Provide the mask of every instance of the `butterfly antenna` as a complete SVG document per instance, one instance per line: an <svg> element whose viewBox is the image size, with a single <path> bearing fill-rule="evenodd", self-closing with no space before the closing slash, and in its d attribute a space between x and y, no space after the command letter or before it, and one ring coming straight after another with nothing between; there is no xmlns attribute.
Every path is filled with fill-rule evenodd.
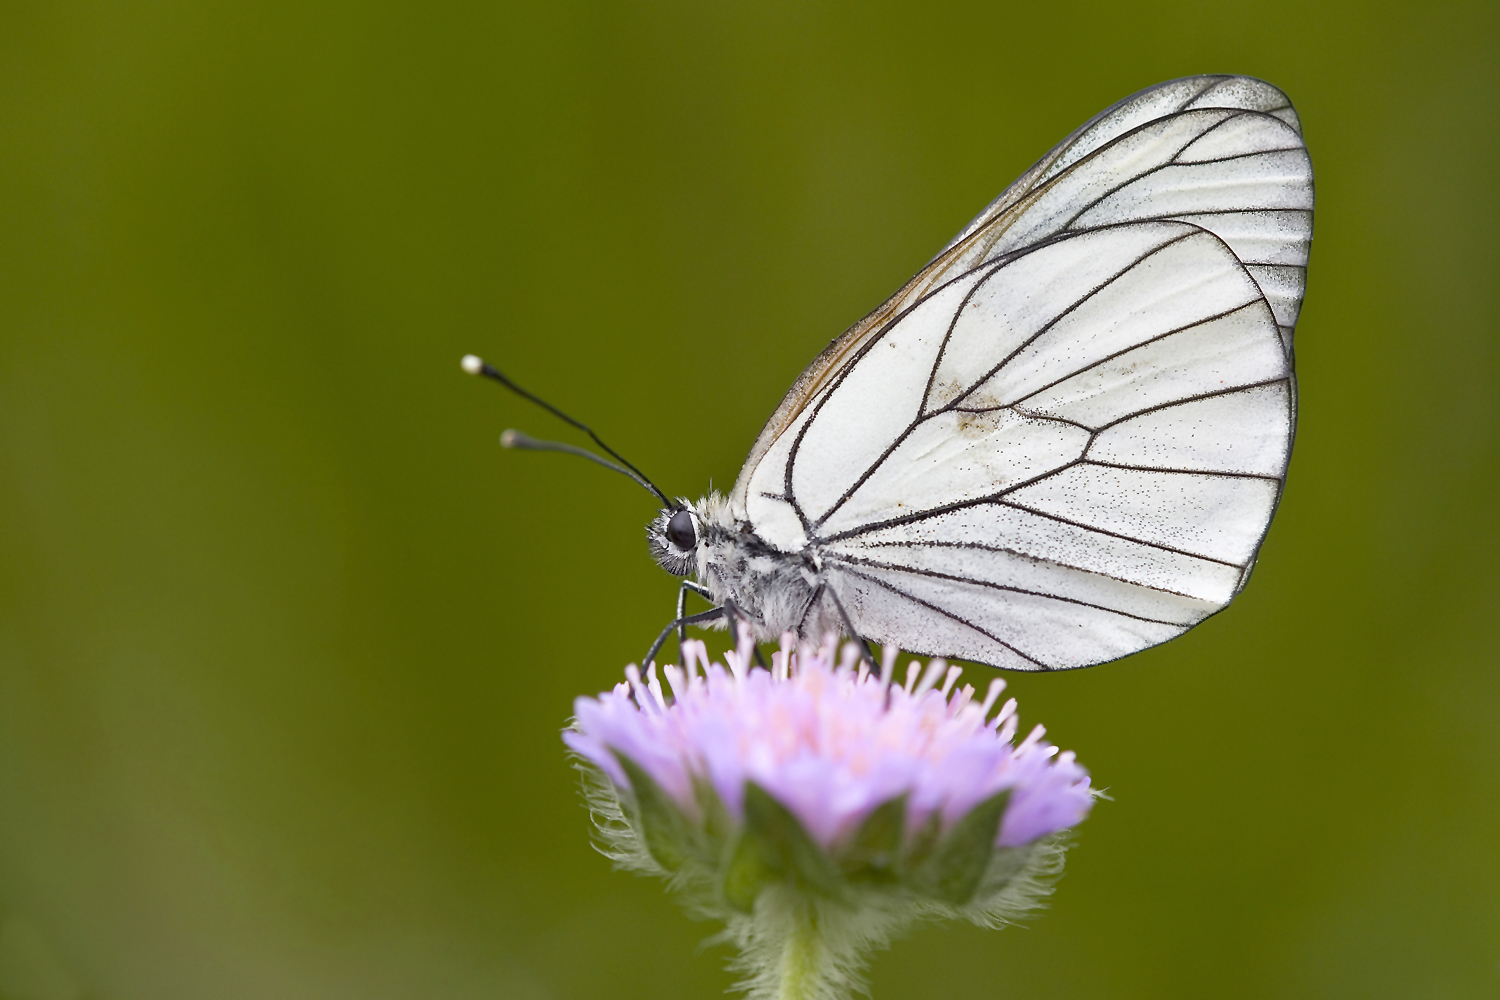
<svg viewBox="0 0 1500 1000"><path fill-rule="evenodd" d="M570 425L584 432L602 449L620 463L611 462L585 449L563 443L536 439L512 429L506 430L501 436L502 447L525 450L554 451L582 457L627 476L660 499L665 508L676 506L646 475L603 441L591 428L513 382L496 368L477 356L470 354L462 357L461 366L466 373L495 380L513 392L544 409Z"/></svg>
<svg viewBox="0 0 1500 1000"><path fill-rule="evenodd" d="M508 429L502 432L500 439L501 446L510 449L559 452L585 458L611 470L625 475L662 499L667 506L673 506L649 481L629 469L609 461L590 451L566 443L533 438L515 429Z"/></svg>

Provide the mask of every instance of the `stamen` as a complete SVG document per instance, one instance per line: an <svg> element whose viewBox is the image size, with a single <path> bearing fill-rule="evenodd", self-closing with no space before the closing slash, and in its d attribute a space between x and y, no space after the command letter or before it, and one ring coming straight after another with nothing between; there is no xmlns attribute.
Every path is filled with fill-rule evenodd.
<svg viewBox="0 0 1500 1000"><path fill-rule="evenodd" d="M656 663L649 666L647 674L647 687L659 709L665 710L667 706L657 674Z"/></svg>
<svg viewBox="0 0 1500 1000"><path fill-rule="evenodd" d="M739 650L726 650L724 657L725 662L736 681L743 681L747 675L748 657L741 654Z"/></svg>
<svg viewBox="0 0 1500 1000"><path fill-rule="evenodd" d="M992 725L998 725L1003 723L1013 717L1017 708L1017 700L1013 697L1008 699L992 722Z"/></svg>
<svg viewBox="0 0 1500 1000"><path fill-rule="evenodd" d="M647 707L647 693L642 684L639 669L634 663L626 666L626 676L631 690L631 694L637 705L643 709Z"/></svg>
<svg viewBox="0 0 1500 1000"><path fill-rule="evenodd" d="M856 658L859 654L859 650L856 644L852 642L846 642L842 648L838 670L843 673L847 673L851 672Z"/></svg>
<svg viewBox="0 0 1500 1000"><path fill-rule="evenodd" d="M991 708L1006 685L1004 680L997 678L991 680L985 699L981 705L982 715L987 716Z"/></svg>
<svg viewBox="0 0 1500 1000"><path fill-rule="evenodd" d="M739 637L738 651L747 666L754 661L755 639L751 626L747 622Z"/></svg>
<svg viewBox="0 0 1500 1000"><path fill-rule="evenodd" d="M1045 734L1045 727L1039 723L1033 729L1017 749L1017 756L1028 752L1037 745Z"/></svg>
<svg viewBox="0 0 1500 1000"><path fill-rule="evenodd" d="M930 661L921 679L913 693L913 697L919 697L934 687L938 678L943 672L947 666L946 661L939 658Z"/></svg>

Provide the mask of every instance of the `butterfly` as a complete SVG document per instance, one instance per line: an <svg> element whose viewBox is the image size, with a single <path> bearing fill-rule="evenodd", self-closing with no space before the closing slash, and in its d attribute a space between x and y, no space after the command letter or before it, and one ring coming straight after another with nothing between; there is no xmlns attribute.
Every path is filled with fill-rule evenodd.
<svg viewBox="0 0 1500 1000"><path fill-rule="evenodd" d="M1018 671L1070 669L1117 659L1173 638L1225 607L1245 585L1282 493L1297 419L1293 343L1312 233L1313 177L1298 117L1282 91L1253 77L1214 75L1172 80L1125 98L1069 135L995 199L904 287L828 346L801 375L765 425L729 494L671 501L626 461L624 469L588 452L509 433L511 445L577 452L639 479L664 502L647 529L651 553L666 571L682 578L677 617L651 650L684 625L724 620L759 641L836 634ZM685 616L683 599L690 590L712 601L714 610ZM464 364L541 402L471 355Z"/></svg>

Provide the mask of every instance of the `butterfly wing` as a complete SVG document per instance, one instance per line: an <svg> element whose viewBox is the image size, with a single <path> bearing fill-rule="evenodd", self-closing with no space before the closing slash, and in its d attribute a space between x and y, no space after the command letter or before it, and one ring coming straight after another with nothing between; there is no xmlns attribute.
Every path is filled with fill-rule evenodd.
<svg viewBox="0 0 1500 1000"><path fill-rule="evenodd" d="M951 241L918 275L828 346L798 378L756 439L733 493L743 507L750 479L776 439L876 331L942 282L994 254L1022 216L1040 223L1049 213L1029 211L1043 195L1072 193L1061 181L1065 173L1075 187L1091 181L1108 189L1142 180L1149 188L1153 151L1160 162L1176 153L1170 140L1159 145L1151 141L1160 131L1136 138L1141 129L1191 111L1222 109L1274 118L1285 130L1259 118L1238 121L1219 140L1250 132L1237 149L1227 142L1215 150L1212 139L1195 151L1224 164L1193 192L1193 177L1178 169L1161 178L1177 182L1184 198L1198 197L1192 211L1181 214L1233 244L1247 266L1261 268L1267 283L1287 286L1278 297L1288 343L1300 300L1311 233L1312 173L1301 140L1301 124L1287 96L1268 83L1243 76L1208 75L1167 82L1142 91L1105 110L1065 139L1014 182ZM1301 153L1301 162L1277 179L1268 176L1262 155L1286 152ZM1223 123L1212 116L1197 121L1203 137ZM1102 147L1125 138L1114 157L1092 157ZM1151 212L1120 212L1122 199L1116 199L1103 209L1148 218ZM1132 153L1145 153L1146 161L1124 162ZM1175 166L1192 166L1192 154ZM1129 194L1140 195L1147 188L1135 187ZM1019 245L1016 234L1005 245ZM1167 211L1190 207L1176 204Z"/></svg>
<svg viewBox="0 0 1500 1000"><path fill-rule="evenodd" d="M907 286L840 338L800 378L756 443L731 500L766 540L790 549L810 543L823 560L828 587L862 635L912 650L1022 669L1072 668L1117 658L1175 636L1226 605L1243 584L1280 495L1291 443L1295 402L1291 346L1311 233L1312 171L1289 101L1268 84L1240 77L1201 77L1164 84L1123 101L1069 137L998 198Z"/></svg>

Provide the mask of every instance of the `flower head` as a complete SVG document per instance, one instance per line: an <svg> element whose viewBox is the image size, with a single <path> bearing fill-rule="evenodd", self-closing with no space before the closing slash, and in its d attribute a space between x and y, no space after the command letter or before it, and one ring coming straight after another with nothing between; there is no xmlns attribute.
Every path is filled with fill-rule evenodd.
<svg viewBox="0 0 1500 1000"><path fill-rule="evenodd" d="M890 682L893 651L881 676L853 667L854 646L847 647L842 665L835 667L829 649L774 653L771 670L748 669L740 655L729 654L729 667L708 663L702 643L687 643L683 666L663 669L673 696L671 703L652 670L644 680L633 667L612 692L575 702L576 730L563 734L567 744L625 789L631 784L617 754L638 764L684 811L696 815L695 781L707 781L734 821L742 820L745 782L754 782L787 808L825 850L837 847L880 805L905 794L907 826L914 829L938 815L943 829L998 792L1011 792L995 845L1016 847L1078 824L1089 812L1093 799L1087 774L1071 754L1043 742L1040 724L1017 745L1016 699L1010 699L991 715L1005 684L993 678L982 701L968 685L955 688L961 669L933 659L924 669L912 660L902 686Z"/></svg>
<svg viewBox="0 0 1500 1000"><path fill-rule="evenodd" d="M998 926L1035 906L1061 867L1061 834L1087 816L1094 798L1087 774L1072 755L1044 742L1040 725L1018 743L1015 699L997 707L1004 682L992 679L982 700L943 660L909 664L902 684L894 682L895 651L889 649L878 674L859 663L852 644L836 663L833 642L794 651L788 638L767 669L751 668L748 644L725 656L726 664L710 663L702 643L684 643L684 665L663 668L670 696L652 667L643 678L633 665L613 691L575 702L575 722L563 737L592 777L591 799L607 854L625 867L669 876L700 912L726 921L728 937L740 944L754 997L840 996L856 982L863 953L915 918L950 915ZM793 961L793 967L823 969L814 992L789 992L782 974L797 927L815 927L824 962Z"/></svg>

